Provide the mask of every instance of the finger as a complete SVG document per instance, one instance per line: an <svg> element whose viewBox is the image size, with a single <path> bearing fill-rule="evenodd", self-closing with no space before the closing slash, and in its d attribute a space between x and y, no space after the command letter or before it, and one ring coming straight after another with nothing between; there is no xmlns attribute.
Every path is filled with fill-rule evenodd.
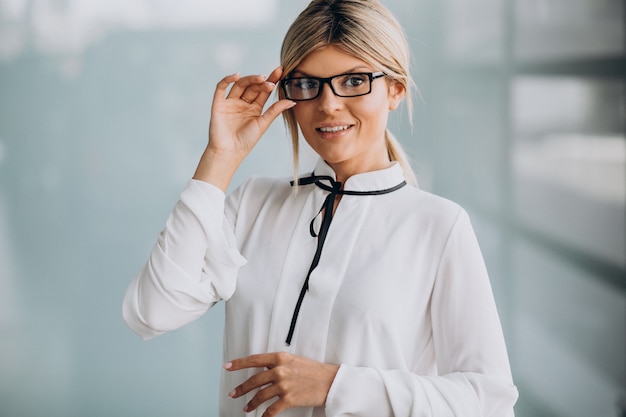
<svg viewBox="0 0 626 417"><path fill-rule="evenodd" d="M248 356L243 358L235 359L228 363L224 365L225 370L233 371L250 368L261 367L270 367L267 365L272 365L274 358L274 353L266 353L262 354L257 354Z"/></svg>
<svg viewBox="0 0 626 417"><path fill-rule="evenodd" d="M263 106L271 94L274 90L274 88L282 77L283 70L282 67L278 67L273 70L267 78L267 83L273 84L272 89L258 94L256 101Z"/></svg>
<svg viewBox="0 0 626 417"><path fill-rule="evenodd" d="M278 365L288 363L294 356L285 352L274 352L270 353L256 354L234 360L224 365L224 368L231 371L247 368L255 368L264 367L270 369ZM277 104L283 102L290 102L287 100L282 100L271 106L273 107Z"/></svg>
<svg viewBox="0 0 626 417"><path fill-rule="evenodd" d="M231 83L236 82L240 79L240 74L236 73L227 76L220 80L216 86L213 101L214 105L217 100L223 99L226 94L226 90Z"/></svg>
<svg viewBox="0 0 626 417"><path fill-rule="evenodd" d="M252 75L243 77L242 77L233 85L226 98L229 99L238 99L245 96L243 95L248 92L247 100L251 102L255 99L260 91L259 86L262 90L262 88L268 88L262 86L266 81L267 77L263 75Z"/></svg>
<svg viewBox="0 0 626 417"><path fill-rule="evenodd" d="M252 86L247 89L246 90L240 98L250 104L255 103L263 107L273 91L277 84L267 81L261 85L257 86Z"/></svg>
<svg viewBox="0 0 626 417"><path fill-rule="evenodd" d="M232 398L237 398L255 389L274 382L274 378L273 374L269 371L265 371L254 375L249 378L241 384L232 390L228 395Z"/></svg>
<svg viewBox="0 0 626 417"><path fill-rule="evenodd" d="M250 401L249 401L244 409L247 412L253 411L259 406L265 402L275 397L280 396L281 393L279 388L273 384L258 391Z"/></svg>
<svg viewBox="0 0 626 417"><path fill-rule="evenodd" d="M280 65L279 67L275 68L270 74L266 80L273 83L277 83L281 78L283 73L283 69Z"/></svg>
<svg viewBox="0 0 626 417"><path fill-rule="evenodd" d="M287 100L281 100L274 103L261 115L260 122L263 129L267 129L272 122L283 112L295 106L297 103L293 101Z"/></svg>
<svg viewBox="0 0 626 417"><path fill-rule="evenodd" d="M272 417L276 416L281 412L289 407L286 403L286 402L281 399L279 399L279 400L270 405L266 410L262 416L263 417Z"/></svg>

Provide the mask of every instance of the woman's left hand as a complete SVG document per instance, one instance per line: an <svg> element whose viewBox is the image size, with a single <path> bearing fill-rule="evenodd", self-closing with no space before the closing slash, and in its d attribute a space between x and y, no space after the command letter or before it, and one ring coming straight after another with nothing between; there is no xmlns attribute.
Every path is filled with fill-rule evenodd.
<svg viewBox="0 0 626 417"><path fill-rule="evenodd" d="M255 389L260 388L244 409L245 412L251 412L263 403L277 396L279 398L267 408L262 417L272 417L286 409L296 407L312 407L325 405L327 395L338 370L340 366L322 363L298 356L283 352L276 353L258 354L234 360L224 365L225 370L234 371L249 368L265 368L267 369L254 375L230 392L229 397L238 398Z"/></svg>

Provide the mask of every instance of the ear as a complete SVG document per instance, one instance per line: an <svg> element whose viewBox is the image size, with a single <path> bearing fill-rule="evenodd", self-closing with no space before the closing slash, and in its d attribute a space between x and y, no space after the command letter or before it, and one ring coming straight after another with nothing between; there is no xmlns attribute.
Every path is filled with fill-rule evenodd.
<svg viewBox="0 0 626 417"><path fill-rule="evenodd" d="M404 86L400 83L396 81L392 81L389 85L389 96L388 94L389 102L389 110L395 110L399 105L406 94L406 90Z"/></svg>

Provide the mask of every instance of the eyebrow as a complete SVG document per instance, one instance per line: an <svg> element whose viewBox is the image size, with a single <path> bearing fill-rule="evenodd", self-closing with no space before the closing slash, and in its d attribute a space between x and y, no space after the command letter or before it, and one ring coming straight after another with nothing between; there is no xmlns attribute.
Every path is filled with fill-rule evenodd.
<svg viewBox="0 0 626 417"><path fill-rule="evenodd" d="M355 72L369 72L374 71L368 67L360 65L346 70L343 72L338 73L337 75L345 74L349 74ZM290 74L290 76L294 76L297 75L302 77L323 78L327 78L325 77L318 77L314 75L305 72L296 68Z"/></svg>

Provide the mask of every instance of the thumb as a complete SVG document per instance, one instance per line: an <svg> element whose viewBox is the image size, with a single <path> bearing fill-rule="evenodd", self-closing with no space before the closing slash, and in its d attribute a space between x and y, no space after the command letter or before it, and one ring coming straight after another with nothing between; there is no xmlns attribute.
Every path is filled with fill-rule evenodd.
<svg viewBox="0 0 626 417"><path fill-rule="evenodd" d="M285 100L279 100L271 105L260 118L262 124L264 129L267 129L272 122L284 111L289 109L293 107L297 104L295 101Z"/></svg>

